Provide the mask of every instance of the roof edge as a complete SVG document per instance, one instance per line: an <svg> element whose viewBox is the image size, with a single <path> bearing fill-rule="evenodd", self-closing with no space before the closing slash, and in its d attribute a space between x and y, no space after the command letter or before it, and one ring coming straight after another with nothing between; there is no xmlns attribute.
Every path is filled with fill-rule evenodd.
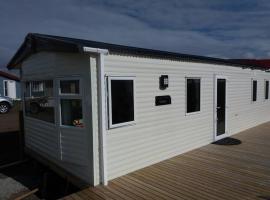
<svg viewBox="0 0 270 200"><path fill-rule="evenodd" d="M190 62L205 63L223 65L255 69L263 70L267 70L270 68L259 67L255 65L239 63L229 59L214 58L212 57L194 55L184 54L173 52L164 51L142 48L120 45L101 42L71 38L58 36L48 35L36 33L28 33L23 43L7 65L8 69L18 68L19 65L32 54L42 51L70 52L77 53L84 53L83 48L86 47L94 48L107 49L109 52L123 54L143 56L147 56L155 58L159 58L177 60L185 61Z"/></svg>
<svg viewBox="0 0 270 200"><path fill-rule="evenodd" d="M20 81L20 78L17 76L13 74L3 71L0 70L0 76L7 78L11 80L18 81Z"/></svg>

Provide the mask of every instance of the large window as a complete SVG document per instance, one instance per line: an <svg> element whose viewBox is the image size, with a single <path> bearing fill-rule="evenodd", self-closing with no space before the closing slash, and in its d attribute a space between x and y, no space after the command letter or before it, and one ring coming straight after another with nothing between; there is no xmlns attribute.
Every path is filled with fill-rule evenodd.
<svg viewBox="0 0 270 200"><path fill-rule="evenodd" d="M109 100L109 122L110 128L112 128L133 123L135 120L135 116L134 109L135 111L134 100L134 77L110 77L108 78Z"/></svg>
<svg viewBox="0 0 270 200"><path fill-rule="evenodd" d="M191 113L200 111L200 78L186 78L186 111L187 113Z"/></svg>
<svg viewBox="0 0 270 200"><path fill-rule="evenodd" d="M41 81L29 81L25 83L25 92L24 96L25 102L25 112L26 116L27 116L48 122L53 123L55 122L55 111L54 113L55 105L55 99L53 93L53 80L45 80Z"/></svg>
<svg viewBox="0 0 270 200"><path fill-rule="evenodd" d="M265 98L266 100L269 99L269 82L267 79L265 82Z"/></svg>
<svg viewBox="0 0 270 200"><path fill-rule="evenodd" d="M257 101L257 80L252 80L252 101L255 102Z"/></svg>
<svg viewBox="0 0 270 200"><path fill-rule="evenodd" d="M60 80L59 83L60 86L59 91L60 105L61 113L60 111L61 117L61 125L63 126L80 127L84 127L83 117L82 98L80 81L79 79L65 80Z"/></svg>

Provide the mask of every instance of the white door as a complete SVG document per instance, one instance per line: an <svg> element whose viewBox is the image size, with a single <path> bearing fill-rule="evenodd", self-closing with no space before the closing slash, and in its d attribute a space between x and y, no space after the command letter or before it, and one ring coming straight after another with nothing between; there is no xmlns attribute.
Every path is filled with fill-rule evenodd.
<svg viewBox="0 0 270 200"><path fill-rule="evenodd" d="M16 82L11 80L4 80L4 96L5 96L15 99L16 97Z"/></svg>
<svg viewBox="0 0 270 200"><path fill-rule="evenodd" d="M225 137L227 137L227 93L227 81L226 77L222 76L216 76L215 79L215 103L214 110L215 108L214 116L215 114L214 121L215 125L214 130L215 135L214 136L215 141L221 139Z"/></svg>

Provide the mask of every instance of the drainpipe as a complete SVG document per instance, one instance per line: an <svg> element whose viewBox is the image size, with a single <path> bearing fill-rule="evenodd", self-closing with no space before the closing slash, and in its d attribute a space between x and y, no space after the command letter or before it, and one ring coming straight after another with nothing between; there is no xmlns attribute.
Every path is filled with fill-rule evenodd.
<svg viewBox="0 0 270 200"><path fill-rule="evenodd" d="M87 53L94 53L98 54L98 60L97 65L98 65L97 69L98 77L97 76L98 82L98 105L99 121L98 119L99 127L99 161L100 180L101 184L106 185L108 184L107 173L107 161L106 140L106 114L105 105L106 107L105 100L105 84L104 63L104 55L108 55L109 51L107 49L103 49L87 47L83 47L83 51Z"/></svg>

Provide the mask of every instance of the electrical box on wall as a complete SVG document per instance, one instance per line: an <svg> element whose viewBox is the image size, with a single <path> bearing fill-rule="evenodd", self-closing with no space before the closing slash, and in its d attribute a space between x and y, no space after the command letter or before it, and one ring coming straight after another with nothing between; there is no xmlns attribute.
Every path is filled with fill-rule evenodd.
<svg viewBox="0 0 270 200"><path fill-rule="evenodd" d="M166 89L169 85L168 75L161 75L159 79L159 86L161 90L162 90Z"/></svg>

